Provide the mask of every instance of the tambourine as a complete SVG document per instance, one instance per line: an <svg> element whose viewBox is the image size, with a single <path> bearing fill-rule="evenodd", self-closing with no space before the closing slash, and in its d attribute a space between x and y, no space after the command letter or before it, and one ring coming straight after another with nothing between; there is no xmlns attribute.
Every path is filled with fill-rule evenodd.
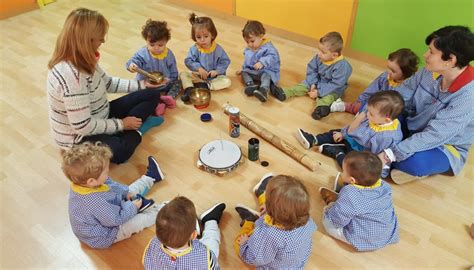
<svg viewBox="0 0 474 270"><path fill-rule="evenodd" d="M239 146L232 142L225 140L215 140L206 144L199 150L198 154L197 167L207 172L221 176L225 175L233 171L243 163L245 159L243 157L242 152Z"/></svg>

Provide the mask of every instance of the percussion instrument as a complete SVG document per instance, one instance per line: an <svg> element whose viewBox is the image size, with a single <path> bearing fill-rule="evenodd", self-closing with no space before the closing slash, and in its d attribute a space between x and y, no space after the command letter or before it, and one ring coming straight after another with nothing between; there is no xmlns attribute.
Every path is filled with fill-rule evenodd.
<svg viewBox="0 0 474 270"><path fill-rule="evenodd" d="M240 147L234 143L226 140L215 140L206 144L199 150L197 164L198 168L211 173L221 176L228 174L234 170L244 162L244 159Z"/></svg>
<svg viewBox="0 0 474 270"><path fill-rule="evenodd" d="M159 72L152 72L150 73L138 67L136 67L136 72L137 72L143 75L149 79L150 83L156 84L160 84L164 79L164 76Z"/></svg>
<svg viewBox="0 0 474 270"><path fill-rule="evenodd" d="M195 88L190 91L190 92L189 96L192 104L193 104L195 108L199 109L203 109L208 107L210 103L211 97L211 93L209 89L201 88Z"/></svg>

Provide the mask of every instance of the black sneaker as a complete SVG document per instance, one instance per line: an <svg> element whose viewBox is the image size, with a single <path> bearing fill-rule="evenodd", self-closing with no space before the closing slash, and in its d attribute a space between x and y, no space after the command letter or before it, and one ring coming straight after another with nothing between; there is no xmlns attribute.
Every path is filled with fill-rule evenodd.
<svg viewBox="0 0 474 270"><path fill-rule="evenodd" d="M312 134L308 133L301 129L298 129L298 134L297 138L300 143L305 149L309 149L315 145L317 144L317 142L315 138Z"/></svg>
<svg viewBox="0 0 474 270"><path fill-rule="evenodd" d="M189 103L190 101L190 95L189 97L191 90L194 88L190 87L185 89L183 95L182 93L181 100L185 103Z"/></svg>
<svg viewBox="0 0 474 270"><path fill-rule="evenodd" d="M257 97L261 102L266 102L268 99L267 94L268 96L268 90L260 87L259 89L254 90L253 95Z"/></svg>
<svg viewBox="0 0 474 270"><path fill-rule="evenodd" d="M255 222L259 217L259 213L256 211L244 205L240 204L238 204L235 208L241 219L240 227L241 226L243 226L244 222L247 221Z"/></svg>
<svg viewBox="0 0 474 270"><path fill-rule="evenodd" d="M155 183L160 181L164 179L164 175L158 163L154 157L153 156L149 156L148 159L148 164L147 171L145 175L150 177L153 178Z"/></svg>
<svg viewBox="0 0 474 270"><path fill-rule="evenodd" d="M202 223L204 226L206 222L211 220L215 220L218 224L219 223L222 216L223 212L226 207L225 203L219 203L215 205L202 213L200 217Z"/></svg>
<svg viewBox="0 0 474 270"><path fill-rule="evenodd" d="M319 106L315 108L315 109L311 115L313 119L318 120L319 120L324 117L328 115L329 115L330 111L330 106Z"/></svg>
<svg viewBox="0 0 474 270"><path fill-rule="evenodd" d="M255 194L257 198L262 194L265 192L267 184L268 184L269 180L273 177L273 173L268 173L264 175L258 183L254 186L253 191Z"/></svg>
<svg viewBox="0 0 474 270"><path fill-rule="evenodd" d="M257 85L247 85L244 90L244 93L248 96L252 96L255 90L257 90L259 86Z"/></svg>
<svg viewBox="0 0 474 270"><path fill-rule="evenodd" d="M179 81L176 81L171 83L171 86L167 94L167 95L171 96L174 99L176 99L179 94L181 90L181 86Z"/></svg>
<svg viewBox="0 0 474 270"><path fill-rule="evenodd" d="M336 159L338 155L343 154L345 149L344 146L346 145L342 144L323 144L319 146L319 152L320 152L325 155L330 157Z"/></svg>
<svg viewBox="0 0 474 270"><path fill-rule="evenodd" d="M138 209L138 213L140 213L151 207L154 203L154 200L150 199L146 199L146 198L139 194L136 194L136 198L142 200L142 204L140 208Z"/></svg>
<svg viewBox="0 0 474 270"><path fill-rule="evenodd" d="M273 84L271 84L270 87L270 91L272 95L280 101L282 102L286 100L286 96L282 88L279 87Z"/></svg>

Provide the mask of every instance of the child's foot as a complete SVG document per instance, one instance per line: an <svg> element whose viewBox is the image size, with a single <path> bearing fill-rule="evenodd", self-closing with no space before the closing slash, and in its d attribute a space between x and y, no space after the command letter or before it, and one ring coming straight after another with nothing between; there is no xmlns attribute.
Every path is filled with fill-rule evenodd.
<svg viewBox="0 0 474 270"><path fill-rule="evenodd" d="M268 173L264 175L258 183L254 186L253 191L255 194L257 198L262 194L265 192L267 184L268 184L269 180L273 177L273 173Z"/></svg>
<svg viewBox="0 0 474 270"><path fill-rule="evenodd" d="M193 88L194 87L189 87L185 89L181 97L181 100L185 103L189 103L190 101L190 96L189 96L191 91Z"/></svg>
<svg viewBox="0 0 474 270"><path fill-rule="evenodd" d="M339 97L336 101L331 104L330 108L330 112L344 112L345 110L345 104Z"/></svg>
<svg viewBox="0 0 474 270"><path fill-rule="evenodd" d="M343 186L347 185L347 183L343 182L341 176L342 175L341 172L338 172L335 179L333 189L336 193L339 193Z"/></svg>
<svg viewBox="0 0 474 270"><path fill-rule="evenodd" d="M336 201L338 197L338 194L335 192L324 187L321 187L319 190L320 193L322 198L325 202L327 204L331 203Z"/></svg>
<svg viewBox="0 0 474 270"><path fill-rule="evenodd" d="M215 220L218 224L226 207L225 203L219 203L215 205L202 213L200 217L202 223L204 226L206 222L211 220Z"/></svg>
<svg viewBox="0 0 474 270"><path fill-rule="evenodd" d="M160 99L166 106L166 108L168 108L172 109L176 107L176 103L175 98L177 98L169 95L163 95L165 96L161 96Z"/></svg>
<svg viewBox="0 0 474 270"><path fill-rule="evenodd" d="M344 144L321 144L318 151L325 155L330 157L336 159L338 155L343 154L344 154Z"/></svg>
<svg viewBox="0 0 474 270"><path fill-rule="evenodd" d="M248 96L252 96L254 92L254 91L258 89L258 85L253 85L253 84L251 85L247 85L244 90L244 93Z"/></svg>
<svg viewBox="0 0 474 270"><path fill-rule="evenodd" d="M316 107L312 114L312 118L316 120L319 120L324 117L328 115L329 115L330 111L330 107L328 106L320 106Z"/></svg>
<svg viewBox="0 0 474 270"><path fill-rule="evenodd" d="M312 134L308 133L301 129L298 129L298 134L297 138L300 143L305 149L309 149L315 145L317 145L317 141L315 137Z"/></svg>
<svg viewBox="0 0 474 270"><path fill-rule="evenodd" d="M254 89L253 95L257 97L261 102L266 102L268 99L267 94L268 96L268 89L262 88L260 87L259 89L255 90Z"/></svg>
<svg viewBox="0 0 474 270"><path fill-rule="evenodd" d="M390 174L391 176L392 181L399 185L422 179L426 177L426 176L419 177L417 176L411 175L397 169L392 169Z"/></svg>
<svg viewBox="0 0 474 270"><path fill-rule="evenodd" d="M140 213L151 207L154 203L154 200L150 199L146 199L146 198L139 194L135 195L142 200L142 204L140 208L138 209L138 213Z"/></svg>
<svg viewBox="0 0 474 270"><path fill-rule="evenodd" d="M282 102L286 100L286 96L282 88L279 87L275 85L271 84L270 89L271 94L280 101Z"/></svg>
<svg viewBox="0 0 474 270"><path fill-rule="evenodd" d="M138 130L139 131L141 135L143 135L149 130L154 127L161 125L164 121L164 118L162 117L149 116L143 123Z"/></svg>
<svg viewBox="0 0 474 270"><path fill-rule="evenodd" d="M241 226L243 226L244 222L247 221L255 222L259 217L259 213L256 211L244 205L240 204L238 204L235 208L241 219L240 227Z"/></svg>
<svg viewBox="0 0 474 270"><path fill-rule="evenodd" d="M145 175L149 177L153 178L155 183L163 180L164 179L164 175L158 163L154 157L153 156L149 156L148 158L148 162L147 171Z"/></svg>

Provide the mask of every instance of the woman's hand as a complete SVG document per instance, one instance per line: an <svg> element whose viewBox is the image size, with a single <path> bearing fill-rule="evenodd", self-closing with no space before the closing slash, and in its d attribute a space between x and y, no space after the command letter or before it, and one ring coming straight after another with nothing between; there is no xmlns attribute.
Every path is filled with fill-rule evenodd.
<svg viewBox="0 0 474 270"><path fill-rule="evenodd" d="M333 133L333 138L336 143L341 142L343 138L343 136L341 132L337 131L336 131L334 132Z"/></svg>
<svg viewBox="0 0 474 270"><path fill-rule="evenodd" d="M203 68L201 66L198 70L199 76L202 78L200 79L207 80L208 76L208 72Z"/></svg>
<svg viewBox="0 0 474 270"><path fill-rule="evenodd" d="M124 130L136 130L141 127L142 121L141 119L133 116L129 116L122 119Z"/></svg>

